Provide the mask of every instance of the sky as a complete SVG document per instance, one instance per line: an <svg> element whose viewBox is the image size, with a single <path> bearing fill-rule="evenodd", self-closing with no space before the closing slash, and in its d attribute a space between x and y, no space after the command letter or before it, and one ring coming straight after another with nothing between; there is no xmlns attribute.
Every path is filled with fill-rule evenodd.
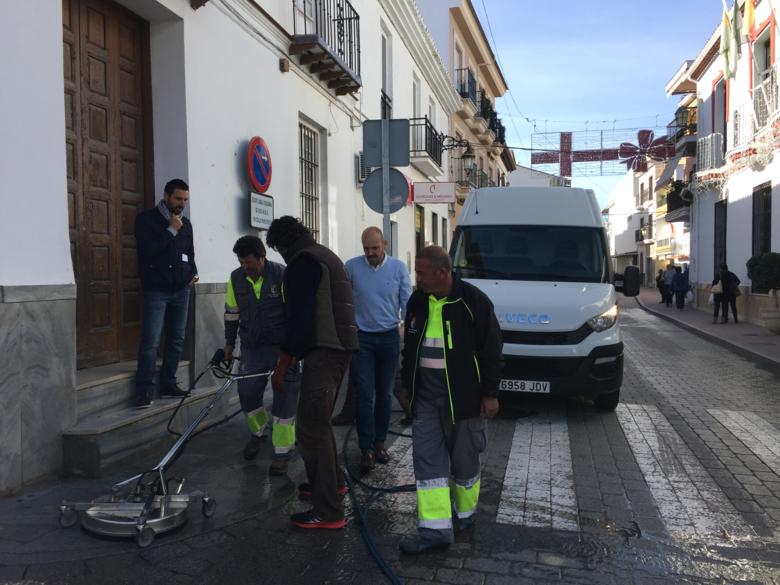
<svg viewBox="0 0 780 585"><path fill-rule="evenodd" d="M722 3L718 0L654 0L650 2L635 0L603 0L596 2L581 0L472 0L511 92L497 101L497 111L507 129L507 145L530 147L532 133L621 128L643 128L664 127L672 120L680 96L667 97L664 87L686 59L695 59L721 21ZM621 177L588 178L573 179L574 186L594 189L602 205L606 204L609 191ZM514 150L519 163L529 165L528 151ZM535 128L525 118L535 121Z"/></svg>

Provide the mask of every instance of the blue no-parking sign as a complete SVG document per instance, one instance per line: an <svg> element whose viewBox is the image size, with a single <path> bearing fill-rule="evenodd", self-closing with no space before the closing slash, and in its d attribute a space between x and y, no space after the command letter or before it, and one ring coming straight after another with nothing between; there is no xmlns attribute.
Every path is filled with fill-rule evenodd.
<svg viewBox="0 0 780 585"><path fill-rule="evenodd" d="M249 179L252 189L259 193L265 193L268 189L270 185L272 176L272 166L269 148L264 140L260 136L255 136L249 142L247 154L247 166Z"/></svg>

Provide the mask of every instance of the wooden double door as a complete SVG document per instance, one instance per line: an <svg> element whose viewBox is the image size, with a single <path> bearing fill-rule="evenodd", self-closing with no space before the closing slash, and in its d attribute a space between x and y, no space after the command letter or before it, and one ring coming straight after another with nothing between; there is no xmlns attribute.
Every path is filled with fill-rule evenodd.
<svg viewBox="0 0 780 585"><path fill-rule="evenodd" d="M148 23L119 5L106 0L63 0L64 87L68 205L71 251L77 286L77 367L84 368L136 357L140 333L140 287L133 227L137 213L153 203L150 100Z"/></svg>

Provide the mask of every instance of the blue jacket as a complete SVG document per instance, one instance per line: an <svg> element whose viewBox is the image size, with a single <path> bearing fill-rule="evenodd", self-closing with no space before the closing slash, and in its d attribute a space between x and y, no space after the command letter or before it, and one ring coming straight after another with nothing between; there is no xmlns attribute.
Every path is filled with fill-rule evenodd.
<svg viewBox="0 0 780 585"><path fill-rule="evenodd" d="M135 234L138 256L138 269L143 291L165 291L174 292L188 285L197 273L194 257L193 234L192 225L186 217L182 217L183 226L175 237L168 229L169 223L156 207L144 211L137 216L135 224Z"/></svg>

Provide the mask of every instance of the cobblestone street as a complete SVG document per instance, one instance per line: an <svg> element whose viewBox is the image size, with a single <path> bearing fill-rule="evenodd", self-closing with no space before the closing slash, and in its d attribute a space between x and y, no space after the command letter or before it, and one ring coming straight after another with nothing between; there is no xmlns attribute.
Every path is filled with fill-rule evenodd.
<svg viewBox="0 0 780 585"><path fill-rule="evenodd" d="M490 585L562 583L624 584L679 583L780 583L780 375L641 309L634 301L623 300L622 322L625 345L625 372L621 403L614 413L597 413L589 403L513 395L503 400L501 417L490 424L477 526L459 534L450 550L410 559L397 552L400 538L415 532L416 514L413 492L372 496L360 487L354 493L365 513L378 550L407 585L430 583ZM125 583L208 584L297 583L370 584L387 582L370 557L350 502L347 528L340 532L311 533L289 527L288 514L305 507L295 499L295 486L303 477L302 465L297 459L287 480L269 480L266 473L271 446L265 445L258 461L246 465L240 455L244 432L238 419L195 440L177 468L194 488L206 487L220 504L214 519L205 520L193 512L188 526L142 550L130 542L101 540L57 525L57 504L62 497L94 497L142 463L127 464L105 480L72 480L33 487L0 503L0 583L33 585ZM413 483L410 440L400 435L390 447L391 465L378 467L365 481L384 487ZM357 468L355 439L350 444L351 465Z"/></svg>

